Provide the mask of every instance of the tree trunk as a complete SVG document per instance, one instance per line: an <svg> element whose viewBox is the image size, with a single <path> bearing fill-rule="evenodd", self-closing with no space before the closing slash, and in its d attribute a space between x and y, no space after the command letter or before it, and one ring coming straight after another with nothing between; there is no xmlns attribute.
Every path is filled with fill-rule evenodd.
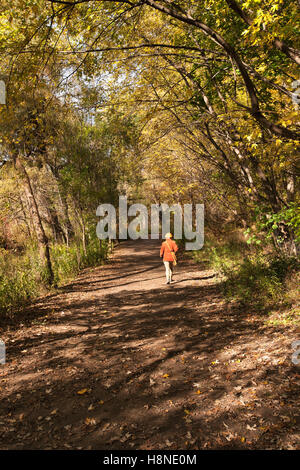
<svg viewBox="0 0 300 470"><path fill-rule="evenodd" d="M278 248L280 252L287 256L297 256L299 247L297 247L293 231L283 222L278 224L278 229L274 230L273 237L274 245Z"/></svg>
<svg viewBox="0 0 300 470"><path fill-rule="evenodd" d="M62 207L64 219L64 231L66 239L66 243L68 247L70 242L70 241L74 236L74 230L71 223L69 216L69 210L67 200L64 194L62 194L59 189L59 191L60 199Z"/></svg>
<svg viewBox="0 0 300 470"><path fill-rule="evenodd" d="M47 201L48 222L51 227L53 235L54 240L61 243L62 242L67 243L66 235L61 225L55 208L50 207L50 201Z"/></svg>
<svg viewBox="0 0 300 470"><path fill-rule="evenodd" d="M42 223L40 214L36 199L34 194L33 187L31 183L30 177L25 167L19 158L16 158L15 164L17 170L21 173L24 178L25 188L25 193L27 198L29 202L33 224L36 232L39 249L40 257L46 270L47 284L52 285L54 280L54 276L52 266L50 255L49 241L47 237Z"/></svg>
<svg viewBox="0 0 300 470"><path fill-rule="evenodd" d="M32 233L31 227L30 224L30 218L28 221L28 212L26 212L26 210L22 195L23 194L19 193L19 198L21 209L22 210L24 219L28 234L28 235L31 240L34 236Z"/></svg>

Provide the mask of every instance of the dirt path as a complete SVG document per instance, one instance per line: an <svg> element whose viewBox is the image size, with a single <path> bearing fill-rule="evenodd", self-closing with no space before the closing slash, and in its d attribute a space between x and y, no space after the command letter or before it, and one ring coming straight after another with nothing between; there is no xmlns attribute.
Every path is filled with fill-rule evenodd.
<svg viewBox="0 0 300 470"><path fill-rule="evenodd" d="M207 271L187 260L180 262L172 286L165 285L163 266L157 255L159 244L155 241L122 242L108 265L83 271L77 280L61 289L60 293L39 299L27 312L22 325L11 326L0 334L7 347L7 364L0 366L0 449L238 449L299 448L299 368L291 363L291 342L298 338L292 329L265 327L262 318L254 316L237 305L225 301L221 284L211 271Z"/></svg>

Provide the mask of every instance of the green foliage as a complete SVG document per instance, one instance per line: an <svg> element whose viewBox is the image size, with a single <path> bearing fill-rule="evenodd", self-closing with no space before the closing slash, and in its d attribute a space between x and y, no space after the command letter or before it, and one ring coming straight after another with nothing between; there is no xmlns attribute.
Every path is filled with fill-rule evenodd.
<svg viewBox="0 0 300 470"><path fill-rule="evenodd" d="M42 268L39 261L38 251L37 251L36 247L31 246L27 249L26 253L21 256L15 253L7 252L3 249L1 250L0 265L0 312L11 313L29 299L38 294L39 288L38 279L41 279L42 275Z"/></svg>
<svg viewBox="0 0 300 470"><path fill-rule="evenodd" d="M108 244L104 241L100 251L99 244L99 240L95 237L87 246L85 251L82 245L74 243L69 247L63 244L59 244L53 245L51 252L54 274L54 280L57 285L67 280L71 279L78 274L79 270L85 267L94 266L102 263L107 258Z"/></svg>
<svg viewBox="0 0 300 470"><path fill-rule="evenodd" d="M287 301L286 292L286 279L290 276L299 271L299 263L295 258L279 256L274 255L272 252L268 254L258 246L250 248L246 243L231 242L223 243L210 240L206 244L204 249L193 253L194 259L198 262L204 262L210 267L219 273L223 284L224 290L228 298L236 300L245 305L264 310L283 303Z"/></svg>
<svg viewBox="0 0 300 470"><path fill-rule="evenodd" d="M13 315L17 309L24 306L27 301L31 300L42 292L45 288L43 267L40 261L37 247L30 244L22 255L1 249L0 250L0 314ZM51 256L54 274L55 285L60 285L76 276L81 268L96 265L103 263L107 256L108 248L108 243L104 240L100 251L99 240L95 237L88 243L85 253L82 244L73 243L70 247L63 244L56 244L51 247Z"/></svg>
<svg viewBox="0 0 300 470"><path fill-rule="evenodd" d="M294 234L294 239L296 243L300 243L300 207L297 203L292 203L275 213L270 213L263 207L257 207L255 213L255 230L249 227L244 233L247 237L247 244L253 244L260 245L262 241L267 242L281 226L287 226ZM277 239L279 242L283 242L283 237L278 236Z"/></svg>
<svg viewBox="0 0 300 470"><path fill-rule="evenodd" d="M91 226L90 231L88 235L88 242L85 251L81 243L79 246L79 251L77 245L77 259L79 259L79 267L80 269L85 267L99 265L97 264L102 264L108 255L109 249L109 245L107 240L102 240L101 247L100 247L99 240L96 235L94 226Z"/></svg>
<svg viewBox="0 0 300 470"><path fill-rule="evenodd" d="M71 278L78 273L79 269L78 254L80 258L80 249L74 244L69 247L62 244L52 246L51 254L54 274L54 283L59 284L62 280L66 280Z"/></svg>
<svg viewBox="0 0 300 470"><path fill-rule="evenodd" d="M285 287L284 283L286 276L290 270L296 267L294 262L287 258L267 259L262 254L258 256L253 256L245 259L241 264L236 266L234 270L229 270L225 271L226 279L225 286L225 290L228 296L236 299L247 305L252 305L263 309L277 304L282 301L284 297Z"/></svg>

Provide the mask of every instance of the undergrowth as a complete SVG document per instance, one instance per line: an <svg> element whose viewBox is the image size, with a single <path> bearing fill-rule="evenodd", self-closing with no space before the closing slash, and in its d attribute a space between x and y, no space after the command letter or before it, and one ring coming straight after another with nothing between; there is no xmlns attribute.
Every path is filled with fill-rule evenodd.
<svg viewBox="0 0 300 470"><path fill-rule="evenodd" d="M44 281L45 277L36 244L30 244L21 255L16 251L0 249L0 315L12 315L29 301L46 291L47 288ZM99 239L91 239L84 251L82 244L74 242L69 246L62 244L52 244L50 252L52 265L54 274L54 285L58 286L75 277L82 268L97 265L103 263L107 256L108 245L102 241L102 249L99 248Z"/></svg>
<svg viewBox="0 0 300 470"><path fill-rule="evenodd" d="M223 281L224 293L229 299L239 301L242 305L254 307L258 311L268 312L271 316L269 322L273 324L299 324L299 309L297 305L299 298L299 262L296 258L286 257L259 247L250 247L245 242L229 241L222 242L210 239L205 244L203 249L192 253L193 258L198 262L203 262L209 267L217 272Z"/></svg>

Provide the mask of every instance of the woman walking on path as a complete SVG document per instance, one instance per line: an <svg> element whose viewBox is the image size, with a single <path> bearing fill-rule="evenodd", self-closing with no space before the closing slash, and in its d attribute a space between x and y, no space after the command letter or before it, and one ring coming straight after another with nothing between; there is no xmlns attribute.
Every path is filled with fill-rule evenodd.
<svg viewBox="0 0 300 470"><path fill-rule="evenodd" d="M168 233L164 236L166 240L162 243L160 251L160 257L163 257L163 261L165 266L166 272L166 284L170 284L172 281L173 268L176 263L176 258L175 254L178 250L178 246L174 240L171 240L172 236L172 233Z"/></svg>

